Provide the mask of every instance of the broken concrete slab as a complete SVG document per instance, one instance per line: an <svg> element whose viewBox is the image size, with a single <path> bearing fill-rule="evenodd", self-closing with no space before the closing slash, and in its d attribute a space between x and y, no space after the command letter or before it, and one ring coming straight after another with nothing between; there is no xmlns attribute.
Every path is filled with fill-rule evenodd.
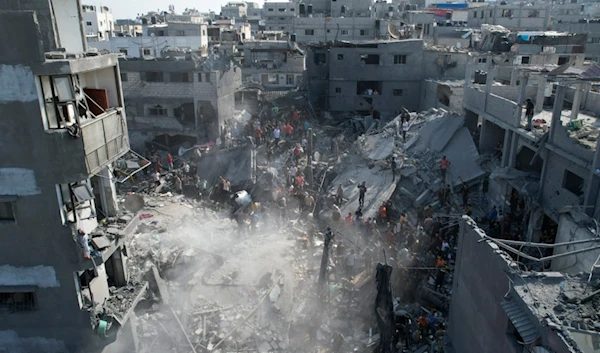
<svg viewBox="0 0 600 353"><path fill-rule="evenodd" d="M464 124L464 117L452 113L448 113L440 117L427 121L419 131L418 135L420 135L419 141L415 144L414 148L415 152L427 150L427 149L437 153L442 152L446 147L455 134Z"/></svg>

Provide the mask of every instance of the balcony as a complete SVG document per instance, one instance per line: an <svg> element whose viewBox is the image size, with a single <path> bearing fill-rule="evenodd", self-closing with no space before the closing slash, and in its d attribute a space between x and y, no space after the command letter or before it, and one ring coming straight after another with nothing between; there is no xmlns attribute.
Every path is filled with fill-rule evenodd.
<svg viewBox="0 0 600 353"><path fill-rule="evenodd" d="M90 175L94 175L107 165L113 162L124 154L129 150L129 144L125 117L121 109L110 109L94 119L88 121L81 125L81 133L87 173Z"/></svg>
<svg viewBox="0 0 600 353"><path fill-rule="evenodd" d="M494 94L488 94L486 98L486 92L473 87L467 87L465 90L463 104L465 108L480 115L485 115L486 119L491 121L505 128L509 127L518 128L520 124L519 105L515 102L501 97Z"/></svg>

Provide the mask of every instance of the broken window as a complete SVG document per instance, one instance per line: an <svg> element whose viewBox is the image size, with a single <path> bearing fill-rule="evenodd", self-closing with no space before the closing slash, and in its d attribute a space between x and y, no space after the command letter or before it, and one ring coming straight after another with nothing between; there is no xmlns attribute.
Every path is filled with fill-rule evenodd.
<svg viewBox="0 0 600 353"><path fill-rule="evenodd" d="M558 60L558 65L562 65L568 63L570 61L570 57L568 56L560 56Z"/></svg>
<svg viewBox="0 0 600 353"><path fill-rule="evenodd" d="M348 34L348 30L344 29L342 29L341 31L340 29L340 34L343 36L347 36Z"/></svg>
<svg viewBox="0 0 600 353"><path fill-rule="evenodd" d="M209 83L211 82L211 80L210 73L206 73L205 77L205 81Z"/></svg>
<svg viewBox="0 0 600 353"><path fill-rule="evenodd" d="M477 11L473 11L473 18L477 18L477 16L478 12Z"/></svg>
<svg viewBox="0 0 600 353"><path fill-rule="evenodd" d="M344 59L344 55L342 54L338 54L337 57L338 60L343 60Z"/></svg>
<svg viewBox="0 0 600 353"><path fill-rule="evenodd" d="M521 59L521 64L530 64L530 57L528 56L523 56Z"/></svg>
<svg viewBox="0 0 600 353"><path fill-rule="evenodd" d="M478 58L478 63L485 63L487 62L487 58Z"/></svg>
<svg viewBox="0 0 600 353"><path fill-rule="evenodd" d="M402 96L403 94L403 90L401 89L393 89L393 96Z"/></svg>
<svg viewBox="0 0 600 353"><path fill-rule="evenodd" d="M365 36L369 35L369 30L361 29L360 32L360 36Z"/></svg>
<svg viewBox="0 0 600 353"><path fill-rule="evenodd" d="M149 82L163 82L163 73L161 72L145 72L143 76L144 77L144 81Z"/></svg>
<svg viewBox="0 0 600 353"><path fill-rule="evenodd" d="M71 76L40 76L40 82L45 108L45 128L50 129L62 129L72 125L77 122L78 105L81 103L79 99L76 99L76 93L73 87L73 82Z"/></svg>
<svg viewBox="0 0 600 353"><path fill-rule="evenodd" d="M342 91L341 87L336 87L335 89L335 93L338 94L342 93Z"/></svg>
<svg viewBox="0 0 600 353"><path fill-rule="evenodd" d="M364 54L360 56L361 63L363 63L367 65L378 65L379 63L379 55L373 54Z"/></svg>
<svg viewBox="0 0 600 353"><path fill-rule="evenodd" d="M305 31L305 35L314 35L314 29L306 29Z"/></svg>
<svg viewBox="0 0 600 353"><path fill-rule="evenodd" d="M314 62L316 65L325 64L326 62L326 54L324 53L314 53Z"/></svg>
<svg viewBox="0 0 600 353"><path fill-rule="evenodd" d="M530 18L534 18L539 17L539 11L537 10L529 10L528 13L528 17Z"/></svg>
<svg viewBox="0 0 600 353"><path fill-rule="evenodd" d="M563 188L569 191L577 196L582 196L584 192L584 179L573 173L568 170L565 170L563 180Z"/></svg>
<svg viewBox="0 0 600 353"><path fill-rule="evenodd" d="M512 10L508 9L502 11L502 17L508 18L512 17Z"/></svg>
<svg viewBox="0 0 600 353"><path fill-rule="evenodd" d="M480 19L483 19L484 17L484 11L481 11L480 15ZM452 17L452 15L450 15L450 20Z"/></svg>
<svg viewBox="0 0 600 353"><path fill-rule="evenodd" d="M203 82L203 73L199 73L197 74L198 80L198 82Z"/></svg>
<svg viewBox="0 0 600 353"><path fill-rule="evenodd" d="M285 8L279 8L278 11L281 12L285 12Z"/></svg>
<svg viewBox="0 0 600 353"><path fill-rule="evenodd" d="M150 56L151 54L151 49L147 48L143 48L142 51L142 55L145 56Z"/></svg>
<svg viewBox="0 0 600 353"><path fill-rule="evenodd" d="M7 200L6 198L2 198L1 200L0 198L0 222L8 222L15 221L14 208L14 201L17 199L11 200Z"/></svg>
<svg viewBox="0 0 600 353"><path fill-rule="evenodd" d="M192 81L192 75L191 73L183 72L184 73L177 72L173 72L171 73L170 74L170 82L181 83L193 82Z"/></svg>
<svg viewBox="0 0 600 353"><path fill-rule="evenodd" d="M490 10L489 13L489 17L493 17L493 10Z"/></svg>
<svg viewBox="0 0 600 353"><path fill-rule="evenodd" d="M272 12L275 10L272 8L268 8L268 12Z"/></svg>
<svg viewBox="0 0 600 353"><path fill-rule="evenodd" d="M119 52L127 56L128 54L128 49L126 48L119 48Z"/></svg>
<svg viewBox="0 0 600 353"><path fill-rule="evenodd" d="M92 189L89 185L89 181L88 180L69 184L63 184L57 185L57 191L59 198L59 203L62 220L63 218L63 223L74 223L80 220L85 220L95 218L94 197Z"/></svg>
<svg viewBox="0 0 600 353"><path fill-rule="evenodd" d="M88 26L92 26L92 22L91 21L87 21L86 24Z"/></svg>
<svg viewBox="0 0 600 353"><path fill-rule="evenodd" d="M148 111L150 116L166 116L167 114L167 109L159 105L156 105L156 106L149 108L149 110Z"/></svg>
<svg viewBox="0 0 600 353"><path fill-rule="evenodd" d="M406 64L407 56L408 55L394 55L394 64Z"/></svg>
<svg viewBox="0 0 600 353"><path fill-rule="evenodd" d="M128 74L126 73L120 73L120 77L122 82L127 82L128 80Z"/></svg>
<svg viewBox="0 0 600 353"><path fill-rule="evenodd" d="M35 292L37 288L34 286L0 286L0 312L11 313L36 310L36 303Z"/></svg>

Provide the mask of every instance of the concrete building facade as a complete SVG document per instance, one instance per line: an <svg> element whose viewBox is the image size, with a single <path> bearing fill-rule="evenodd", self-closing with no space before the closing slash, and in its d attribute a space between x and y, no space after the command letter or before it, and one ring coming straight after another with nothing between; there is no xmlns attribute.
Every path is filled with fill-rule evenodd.
<svg viewBox="0 0 600 353"><path fill-rule="evenodd" d="M144 143L160 134L177 134L196 137L200 141L214 140L219 135L219 128L227 120L233 118L235 103L235 91L241 87L242 77L242 70L225 59L210 56L202 59L194 59L122 60L121 65L124 97L127 105L131 133L132 147L139 150L144 148Z"/></svg>
<svg viewBox="0 0 600 353"><path fill-rule="evenodd" d="M142 58L161 57L164 53L172 50L176 50L193 53L203 56L207 55L209 42L208 29L207 24L180 23L175 24L170 24L147 26L143 26L143 36L137 37L112 37L109 41L89 42L89 45L98 49L121 54L129 58Z"/></svg>
<svg viewBox="0 0 600 353"><path fill-rule="evenodd" d="M85 22L86 37L88 41L105 41L114 36L115 30L115 22L112 14L109 8L104 6L99 7L88 5L82 5L83 14L83 18Z"/></svg>
<svg viewBox="0 0 600 353"><path fill-rule="evenodd" d="M307 54L307 75L310 99L315 105L324 106L332 112L357 111L368 112L371 106L382 113L393 115L403 106L412 111L418 110L420 106L421 88L423 78L434 78L457 79L464 78L467 60L467 52L448 52L436 50L424 50L423 41L416 39L389 41L341 42L311 46Z"/></svg>
<svg viewBox="0 0 600 353"><path fill-rule="evenodd" d="M287 2L265 2L263 9L263 17L265 21L265 28L268 30L274 30L281 31L285 33L292 33L294 20L298 15L298 3L293 1L289 1Z"/></svg>
<svg viewBox="0 0 600 353"><path fill-rule="evenodd" d="M230 19L239 19L246 18L247 14L248 6L246 2L229 2L221 7L221 16Z"/></svg>
<svg viewBox="0 0 600 353"><path fill-rule="evenodd" d="M519 4L493 5L469 8L467 22L469 28L479 28L482 24L499 25L512 30L519 30L542 31L548 30L551 22L551 13L552 5L547 4L535 5L521 3Z"/></svg>
<svg viewBox="0 0 600 353"><path fill-rule="evenodd" d="M255 82L259 83L266 88L297 88L301 83L305 68L305 56L303 51L299 49L295 42L284 41L246 41L238 48L243 54L243 63L242 65L243 81L248 82Z"/></svg>
<svg viewBox="0 0 600 353"><path fill-rule="evenodd" d="M4 235L0 241L3 251L0 259L0 347L10 352L98 352L116 340L117 333L129 336L127 349L134 351L136 345L134 308L148 284L130 284L124 240L136 225L137 217L122 217L116 197L112 163L129 151L128 133L117 58L115 54L101 55L87 51L85 26L80 2L76 0L33 2L10 1L0 2L0 29L4 34L17 30L20 36L3 36L0 41L4 53L0 58L0 111L2 116L0 146L6 152L0 160L0 232ZM109 286L124 287L131 302L110 313L104 311L116 298ZM100 219L106 219L106 225L99 225ZM108 226L113 230L112 235L106 232Z"/></svg>

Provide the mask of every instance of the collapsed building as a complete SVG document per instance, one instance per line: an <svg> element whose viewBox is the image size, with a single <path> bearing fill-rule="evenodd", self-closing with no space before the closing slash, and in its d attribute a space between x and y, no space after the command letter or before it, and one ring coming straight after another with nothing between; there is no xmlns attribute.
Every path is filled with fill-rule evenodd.
<svg viewBox="0 0 600 353"><path fill-rule="evenodd" d="M0 41L7 50L0 60L0 111L3 116L1 146L6 153L0 162L0 214L3 251L0 276L0 346L11 352L99 352L121 335L130 347L134 347L134 308L146 289L147 283L129 271L124 240L136 225L137 217L121 209L116 199L113 163L130 150L118 60L115 54L100 55L87 49L80 2L73 0L30 4L12 1L0 3L0 25L4 34L18 30L19 36L3 36Z"/></svg>
<svg viewBox="0 0 600 353"><path fill-rule="evenodd" d="M200 142L207 142L219 136L221 127L225 121L233 117L235 105L235 92L241 85L241 69L232 62L230 56L211 55L203 58L185 52L172 52L157 60L121 60L120 64L122 69L123 93L127 106L130 127L131 143L134 149L144 152L146 143L161 135L178 135L191 137Z"/></svg>

